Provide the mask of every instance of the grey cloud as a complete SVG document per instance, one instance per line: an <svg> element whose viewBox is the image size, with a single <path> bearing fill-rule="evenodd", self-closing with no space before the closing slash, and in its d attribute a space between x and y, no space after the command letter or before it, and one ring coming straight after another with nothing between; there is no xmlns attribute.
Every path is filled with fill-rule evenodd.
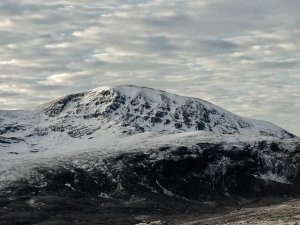
<svg viewBox="0 0 300 225"><path fill-rule="evenodd" d="M299 63L298 61L281 61L277 62L267 61L265 62L259 62L257 65L258 68L261 69L270 69L274 70L283 69L293 69L298 68L300 64Z"/></svg>

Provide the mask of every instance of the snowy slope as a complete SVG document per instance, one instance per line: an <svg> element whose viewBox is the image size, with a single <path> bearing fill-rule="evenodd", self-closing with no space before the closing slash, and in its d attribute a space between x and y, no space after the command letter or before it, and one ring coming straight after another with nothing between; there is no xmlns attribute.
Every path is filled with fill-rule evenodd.
<svg viewBox="0 0 300 225"><path fill-rule="evenodd" d="M70 122L69 118L73 119L72 128L79 127L78 131L71 132L70 135L81 135L83 120L86 121L86 127L88 127L94 122L101 121L102 128L109 128L112 126L118 126L127 130L138 132L148 131L155 132L162 132L166 133L175 132L199 130L211 131L215 133L238 134L254 134L266 136L285 137L291 137L291 134L276 126L266 122L259 121L243 118L235 115L221 108L199 99L184 97L153 89L133 86L121 86L113 88L100 88L87 92L68 96L44 105L43 110L45 114L56 119L53 123L67 122L66 127L70 127ZM89 128L87 128L88 132L94 132ZM101 127L95 126L94 131ZM62 129L60 125L58 129Z"/></svg>
<svg viewBox="0 0 300 225"><path fill-rule="evenodd" d="M276 126L266 122L259 121L243 118L233 114L219 107L199 99L184 97L148 88L131 86L121 86L113 88L101 88L93 90L89 92L70 95L46 104L42 108L45 114L54 119L49 119L53 130L68 130L71 136L79 136L92 133L100 129L105 129L115 127L124 131L141 132L148 131L153 132L174 133L186 131L203 130L223 134L242 134L270 136L281 137L279 138L291 137L291 134ZM90 125L96 123L95 127Z"/></svg>
<svg viewBox="0 0 300 225"><path fill-rule="evenodd" d="M66 151L66 149L79 149L94 148L103 145L103 141L107 143L116 141L118 138L146 132L164 134L169 134L196 131L206 131L214 135L223 134L229 134L264 137L285 138L295 137L285 130L270 123L241 117L200 99L184 97L153 89L133 86L118 86L116 87L103 87L86 92L69 95L49 102L36 109L25 111L0 111L0 155L15 154L21 154L28 151L33 153L56 149L60 151Z"/></svg>

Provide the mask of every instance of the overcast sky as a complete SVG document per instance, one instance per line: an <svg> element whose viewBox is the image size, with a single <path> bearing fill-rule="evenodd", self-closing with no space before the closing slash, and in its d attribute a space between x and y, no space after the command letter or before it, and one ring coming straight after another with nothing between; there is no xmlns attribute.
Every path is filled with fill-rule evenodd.
<svg viewBox="0 0 300 225"><path fill-rule="evenodd" d="M111 0L92 1L88 0L53 0L48 2L43 0L0 0L0 109L12 109L31 108L41 103L65 94L87 90L100 86L127 84L143 85L161 89L184 95L198 97L223 107L240 115L270 121L300 135L300 0L253 0L249 1L235 0L150 0L125 0L121 1Z"/></svg>

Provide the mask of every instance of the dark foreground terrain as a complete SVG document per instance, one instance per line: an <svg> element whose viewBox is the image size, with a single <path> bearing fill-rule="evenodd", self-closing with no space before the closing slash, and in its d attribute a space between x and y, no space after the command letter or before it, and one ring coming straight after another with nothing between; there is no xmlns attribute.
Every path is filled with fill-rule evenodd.
<svg viewBox="0 0 300 225"><path fill-rule="evenodd" d="M118 155L105 158L91 158L86 162L74 164L70 161L56 167L38 166L34 169L34 175L15 182L0 192L0 224L7 225L72 225L76 224L89 225L95 224L120 225L145 223L158 224L297 224L300 213L299 207L300 203L296 200L300 193L299 159L300 155L299 142L287 145L279 142L260 141L260 142L231 145L202 143L192 146L166 146L144 152L123 153Z"/></svg>
<svg viewBox="0 0 300 225"><path fill-rule="evenodd" d="M190 218L184 222L180 222L179 224L192 225L212 225L221 224L232 225L241 224L264 225L300 225L300 203L299 199L291 199L287 200L281 199L282 200L277 199L278 202L276 204L275 199L261 199L252 202L252 204L248 205L241 206L232 211L228 213L220 212L222 213L212 215L208 218L196 218L192 219Z"/></svg>
<svg viewBox="0 0 300 225"><path fill-rule="evenodd" d="M112 225L153 224L151 225L172 224L197 224L202 225L231 224L264 224L268 225L279 224L300 224L300 200L285 198L260 198L254 199L230 198L219 199L212 201L186 201L155 194L149 194L142 198L133 196L126 201L88 196L82 197L57 195L39 196L22 196L12 199L1 198L0 225L25 225L29 224L44 225L72 225L76 224L89 225L99 224Z"/></svg>

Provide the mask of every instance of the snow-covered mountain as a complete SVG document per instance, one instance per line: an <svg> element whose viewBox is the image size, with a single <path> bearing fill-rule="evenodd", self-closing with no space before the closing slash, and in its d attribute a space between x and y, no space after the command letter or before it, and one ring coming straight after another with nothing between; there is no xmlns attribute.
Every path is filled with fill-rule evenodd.
<svg viewBox="0 0 300 225"><path fill-rule="evenodd" d="M97 152L101 154L110 154L114 152L127 152L135 149L146 150L172 144L178 146L196 144L200 142L216 143L221 142L228 142L233 143L242 142L246 143L267 140L281 139L288 140L295 136L283 129L270 123L241 117L212 104L200 99L180 96L162 91L144 87L130 86L119 86L115 87L104 87L85 92L65 96L42 105L36 109L24 111L0 111L0 157L3 161L0 167L0 171L8 171L8 175L0 177L4 180L9 177L12 170L7 169L15 166L16 162L21 164L27 160L39 161L43 158L55 158L67 155L73 157L84 152Z"/></svg>
<svg viewBox="0 0 300 225"><path fill-rule="evenodd" d="M29 149L34 150L36 145L44 144L49 146L49 142L56 143L61 146L65 143L74 142L74 139L89 140L95 138L100 138L105 134L120 134L127 135L146 132L150 132L167 134L191 131L206 131L215 134L234 134L264 136L280 138L290 138L295 136L281 128L270 123L241 117L205 101L199 99L180 96L162 91L144 87L130 86L118 86L116 87L104 87L81 93L73 94L65 96L47 103L37 109L26 111L0 111L0 148L18 143L23 143L22 148L27 145ZM40 146L40 148L47 148L47 146Z"/></svg>
<svg viewBox="0 0 300 225"><path fill-rule="evenodd" d="M202 201L227 197L232 195L247 197L266 195L291 195L300 194L300 139L287 131L270 123L241 117L203 100L180 96L144 87L128 86L98 88L87 92L69 95L52 101L32 110L22 111L0 111L0 224L34 224L55 218L69 218L70 212L75 214L71 224L96 224L87 221L84 215L91 217L96 216L98 221L104 220L106 224L134 224L143 221L144 216L155 212L155 218L163 213L174 213L174 206L179 206L176 210L186 214L186 207L197 206ZM117 221L120 210L124 213L125 221ZM80 219L76 214L80 203ZM21 217L17 215L20 209Z"/></svg>
<svg viewBox="0 0 300 225"><path fill-rule="evenodd" d="M125 132L150 132L173 133L187 131L202 130L225 134L244 134L280 137L280 138L293 137L290 133L270 123L243 118L233 114L219 107L199 99L184 97L157 90L144 87L127 86L110 87L99 88L88 92L70 95L58 99L46 104L42 108L43 112L48 115L52 130L68 131L70 136L78 136L91 134L98 130L117 127Z"/></svg>

